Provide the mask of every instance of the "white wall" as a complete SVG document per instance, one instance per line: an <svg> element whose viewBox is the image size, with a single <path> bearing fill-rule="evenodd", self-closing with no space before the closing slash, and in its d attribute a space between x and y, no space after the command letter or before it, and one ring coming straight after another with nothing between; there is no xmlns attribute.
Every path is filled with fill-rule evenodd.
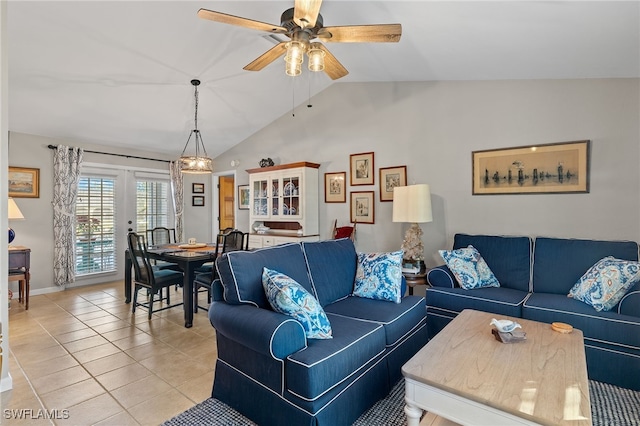
<svg viewBox="0 0 640 426"><path fill-rule="evenodd" d="M378 201L379 167L407 165L409 183L429 183L431 188L434 221L423 225L427 265L441 264L437 250L450 247L456 232L606 239L640 240L640 176L638 164L640 157L640 80L635 79L368 83L337 83L312 99L313 108L298 107L293 118L290 112L217 158L214 167L224 167L234 159L241 159L236 184L249 183L245 169L257 167L261 158L271 157L279 164L300 161L321 163L321 195L324 188L323 173L349 170L349 154L375 151L376 182L374 186L348 187L348 191L375 189ZM477 150L591 139L590 194L471 195L472 181L471 152ZM363 252L398 249L407 226L391 222L392 202L375 202L375 225L358 224L357 248ZM344 225L349 221L349 204L327 204L320 202L320 229L327 238L334 218ZM248 211L239 211L239 225L248 228Z"/></svg>

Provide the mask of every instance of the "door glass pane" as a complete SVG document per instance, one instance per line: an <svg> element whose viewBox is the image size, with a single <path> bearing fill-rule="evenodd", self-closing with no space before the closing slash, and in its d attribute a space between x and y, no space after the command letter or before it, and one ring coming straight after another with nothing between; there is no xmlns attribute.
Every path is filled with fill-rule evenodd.
<svg viewBox="0 0 640 426"><path fill-rule="evenodd" d="M112 272L116 270L115 242L115 179L106 177L82 176L79 181L76 208L76 274L79 276L102 272Z"/></svg>
<svg viewBox="0 0 640 426"><path fill-rule="evenodd" d="M136 183L136 232L144 235L146 230L152 229L156 227L160 227L174 228L173 223L170 223L169 216L172 206L169 197L169 182L157 181L150 181L138 180Z"/></svg>

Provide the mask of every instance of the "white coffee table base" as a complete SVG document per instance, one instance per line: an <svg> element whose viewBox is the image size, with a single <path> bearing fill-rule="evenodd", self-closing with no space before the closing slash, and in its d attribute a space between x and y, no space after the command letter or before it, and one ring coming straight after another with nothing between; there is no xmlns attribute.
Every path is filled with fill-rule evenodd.
<svg viewBox="0 0 640 426"><path fill-rule="evenodd" d="M424 410L463 425L537 425L539 424L523 418L517 417L489 406L483 405L469 399L450 393L438 388L406 378L405 379L405 399L406 405L404 410L408 420L408 426L419 426L420 420Z"/></svg>

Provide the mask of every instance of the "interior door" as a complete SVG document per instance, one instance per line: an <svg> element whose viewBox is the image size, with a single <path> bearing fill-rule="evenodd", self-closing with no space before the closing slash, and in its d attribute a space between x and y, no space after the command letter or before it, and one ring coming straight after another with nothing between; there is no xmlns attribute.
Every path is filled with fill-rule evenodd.
<svg viewBox="0 0 640 426"><path fill-rule="evenodd" d="M235 191L234 176L219 176L219 211L218 215L219 221L219 229L221 230L230 227L235 228L234 216L235 208L235 198L234 193Z"/></svg>

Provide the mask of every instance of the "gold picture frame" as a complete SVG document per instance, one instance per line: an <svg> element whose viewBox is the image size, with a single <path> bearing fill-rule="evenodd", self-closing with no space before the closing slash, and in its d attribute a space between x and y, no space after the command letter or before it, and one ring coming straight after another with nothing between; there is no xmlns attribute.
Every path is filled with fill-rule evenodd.
<svg viewBox="0 0 640 426"><path fill-rule="evenodd" d="M249 210L250 206L250 189L249 185L238 185L237 189L238 191L238 209L243 210Z"/></svg>
<svg viewBox="0 0 640 426"><path fill-rule="evenodd" d="M407 186L407 166L396 166L394 167L379 168L380 181L380 193L379 197L381 202L388 202L393 201L393 191L396 186Z"/></svg>
<svg viewBox="0 0 640 426"><path fill-rule="evenodd" d="M8 175L8 196L15 198L39 198L39 169L36 168L11 167L10 165Z"/></svg>
<svg viewBox="0 0 640 426"><path fill-rule="evenodd" d="M589 193L589 183L590 140L575 141L478 151L472 152L473 177L472 188L472 195L505 194L568 193Z"/></svg>
<svg viewBox="0 0 640 426"><path fill-rule="evenodd" d="M374 191L354 191L350 193L350 219L351 223L366 224L375 224L375 200Z"/></svg>
<svg viewBox="0 0 640 426"><path fill-rule="evenodd" d="M324 195L325 203L346 203L346 172L324 173L325 188Z"/></svg>
<svg viewBox="0 0 640 426"><path fill-rule="evenodd" d="M374 152L366 152L368 153L350 154L350 182L351 186L368 185L374 185Z"/></svg>

